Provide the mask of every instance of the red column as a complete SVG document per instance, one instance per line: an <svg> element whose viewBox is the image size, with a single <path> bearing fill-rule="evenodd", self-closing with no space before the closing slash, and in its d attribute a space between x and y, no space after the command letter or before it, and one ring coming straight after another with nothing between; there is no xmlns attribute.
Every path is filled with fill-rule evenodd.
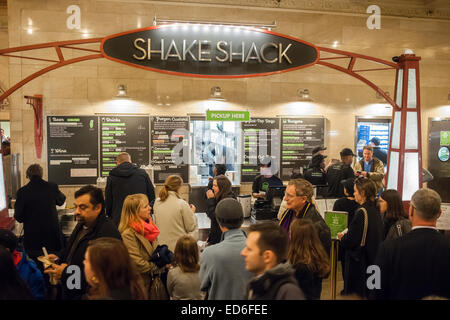
<svg viewBox="0 0 450 320"><path fill-rule="evenodd" d="M400 68L397 71L395 91L395 102L401 109L394 108L393 111L389 153L388 160L387 183L386 181L387 189L396 189L401 195L404 202L409 202L413 193L422 187L422 157L421 134L419 65L420 57L416 57L413 53L400 55L398 64Z"/></svg>

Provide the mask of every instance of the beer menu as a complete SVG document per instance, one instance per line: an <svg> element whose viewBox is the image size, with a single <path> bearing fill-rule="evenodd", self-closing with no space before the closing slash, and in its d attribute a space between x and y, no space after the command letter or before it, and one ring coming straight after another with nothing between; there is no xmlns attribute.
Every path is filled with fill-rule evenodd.
<svg viewBox="0 0 450 320"><path fill-rule="evenodd" d="M276 170L279 159L279 137L278 133L280 124L279 118L252 118L250 121L242 122L242 149L243 160L241 168L241 182L252 182L256 176L260 174L260 170L261 160L266 156L271 156L274 169Z"/></svg>
<svg viewBox="0 0 450 320"><path fill-rule="evenodd" d="M98 118L93 116L47 116L47 156L48 180L59 185L70 185L95 184L98 173Z"/></svg>
<svg viewBox="0 0 450 320"><path fill-rule="evenodd" d="M166 178L170 175L176 174L181 176L184 182L188 183L189 135L189 117L156 116L151 118L151 154L152 164L154 171L154 183L164 183Z"/></svg>
<svg viewBox="0 0 450 320"><path fill-rule="evenodd" d="M110 116L103 116L99 117L100 121L100 164L101 176L108 176L110 171L116 167L116 156L122 152L126 152L130 154L132 162L139 166L149 164L149 118L146 116L120 116L112 115Z"/></svg>
<svg viewBox="0 0 450 320"><path fill-rule="evenodd" d="M312 157L312 149L315 147L324 145L324 136L325 118L281 118L281 180L289 180L291 176L294 172L299 172L300 167L306 168Z"/></svg>

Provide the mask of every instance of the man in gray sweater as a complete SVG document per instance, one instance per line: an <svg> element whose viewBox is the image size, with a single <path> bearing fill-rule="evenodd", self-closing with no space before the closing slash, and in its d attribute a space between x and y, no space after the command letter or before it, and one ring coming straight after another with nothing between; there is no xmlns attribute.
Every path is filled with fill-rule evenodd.
<svg viewBox="0 0 450 320"><path fill-rule="evenodd" d="M241 205L237 200L231 198L227 198L222 200L217 204L215 214L220 227L222 231L222 237L220 243L205 248L200 259L200 270L199 275L201 283L201 291L207 291L207 300L238 300L244 297L247 284L252 276L246 269L244 259L240 254L246 243L246 235L244 231L240 229L243 222L243 211Z"/></svg>

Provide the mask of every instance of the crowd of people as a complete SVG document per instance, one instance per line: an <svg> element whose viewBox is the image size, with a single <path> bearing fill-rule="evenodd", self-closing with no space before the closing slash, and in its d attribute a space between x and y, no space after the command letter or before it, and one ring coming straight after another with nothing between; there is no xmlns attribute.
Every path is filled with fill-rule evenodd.
<svg viewBox="0 0 450 320"><path fill-rule="evenodd" d="M208 216L211 220L211 228L206 247L201 249L197 243L198 227L194 206L187 203L179 193L184 180L175 175L168 176L156 199L150 179L132 163L129 155L124 153L117 157L117 167L108 179L104 198L102 190L92 185L83 186L75 192L75 217L78 222L66 244L59 226L56 207L66 200L57 185L42 180L42 168L36 164L29 167L26 175L31 181L17 192L15 218L24 225L23 249L19 244L16 235L10 231L0 229L0 299L113 300L159 300L163 299L186 300L316 300L321 298L323 280L330 276L331 232L318 210L314 198L314 186L307 179L297 178L289 180L277 221L266 221L253 224L245 231L242 227L244 217L242 207L231 190L231 183L218 164L205 195ZM420 299L431 296L450 298L450 239L436 229L436 222L441 212L441 199L435 191L422 188L413 194L407 216L397 190L385 190L380 193L377 158L372 158L372 150L368 146L360 166L350 167L354 154L349 148L341 151L341 163L330 164L327 169L335 172L339 186L334 189L343 196L335 202L333 210L348 212L348 229L338 234L344 282L343 295L353 295L369 299ZM373 265L380 266L380 284L367 286L370 275L367 268ZM258 197L264 186L263 178L253 191ZM322 169L324 154L313 155L312 166L320 159ZM263 176L272 177L267 171Z"/></svg>

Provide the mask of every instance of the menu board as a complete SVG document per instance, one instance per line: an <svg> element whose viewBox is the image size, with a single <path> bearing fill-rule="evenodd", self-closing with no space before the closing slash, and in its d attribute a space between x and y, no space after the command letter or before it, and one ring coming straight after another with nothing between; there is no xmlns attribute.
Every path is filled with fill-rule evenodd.
<svg viewBox="0 0 450 320"><path fill-rule="evenodd" d="M149 118L146 116L120 116L113 115L109 116L100 116L100 129L101 133L100 144L100 167L102 176L108 176L110 171L116 167L116 156L122 152L126 152L130 154L132 163L140 166L149 164Z"/></svg>
<svg viewBox="0 0 450 320"><path fill-rule="evenodd" d="M151 156L154 173L154 183L164 183L167 177L175 174L180 175L186 184L189 180L188 172L189 146L189 117L180 117L158 116L156 117L151 117Z"/></svg>
<svg viewBox="0 0 450 320"><path fill-rule="evenodd" d="M47 154L48 180L61 185L72 185L95 184L98 176L98 118L94 116L47 116Z"/></svg>
<svg viewBox="0 0 450 320"><path fill-rule="evenodd" d="M315 147L324 145L324 136L325 118L281 118L281 180L289 180L292 174L298 171L300 167L306 168L312 157L312 149Z"/></svg>
<svg viewBox="0 0 450 320"><path fill-rule="evenodd" d="M255 177L260 174L260 170L261 160L266 156L272 156L272 168L277 171L276 176L279 172L279 150L279 134L280 122L279 118L253 118L249 121L241 123L242 129L242 146L243 162L241 168L241 182L253 182Z"/></svg>

